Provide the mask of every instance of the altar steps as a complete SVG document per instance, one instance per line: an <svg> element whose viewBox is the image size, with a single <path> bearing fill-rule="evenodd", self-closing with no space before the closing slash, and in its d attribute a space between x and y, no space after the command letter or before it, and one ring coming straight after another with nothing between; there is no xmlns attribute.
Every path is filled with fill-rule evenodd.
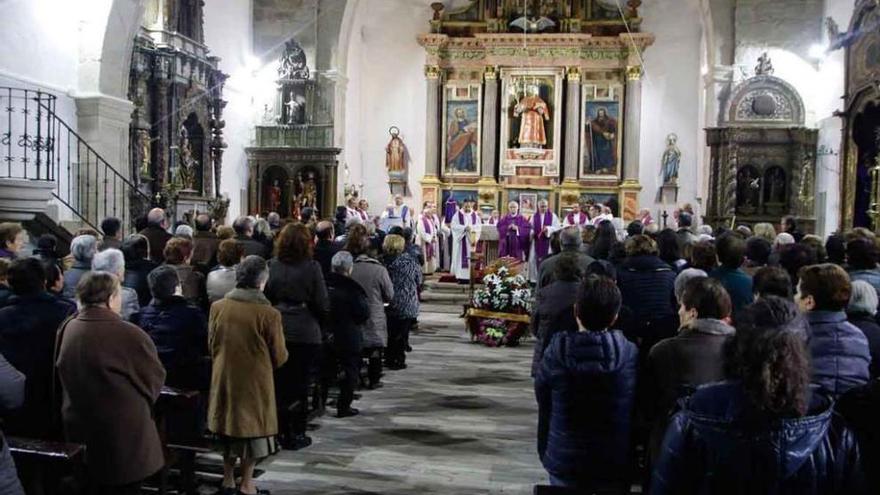
<svg viewBox="0 0 880 495"><path fill-rule="evenodd" d="M437 276L432 276L427 279L424 284L424 289L421 295L423 312L435 312L459 315L463 312L463 306L470 301L469 286L455 283L440 282Z"/></svg>

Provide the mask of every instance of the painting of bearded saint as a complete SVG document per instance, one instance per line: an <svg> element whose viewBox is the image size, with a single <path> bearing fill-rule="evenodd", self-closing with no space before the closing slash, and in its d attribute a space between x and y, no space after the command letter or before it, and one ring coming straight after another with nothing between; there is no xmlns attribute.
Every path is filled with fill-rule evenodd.
<svg viewBox="0 0 880 495"><path fill-rule="evenodd" d="M455 172L477 173L478 132L476 119L477 107L477 101L470 101L457 104L450 104L447 131L447 147L446 154L447 170Z"/></svg>
<svg viewBox="0 0 880 495"><path fill-rule="evenodd" d="M619 102L586 102L585 144L586 142L584 162L587 166L586 174L616 174L618 169L618 154L619 132L618 124L619 112Z"/></svg>

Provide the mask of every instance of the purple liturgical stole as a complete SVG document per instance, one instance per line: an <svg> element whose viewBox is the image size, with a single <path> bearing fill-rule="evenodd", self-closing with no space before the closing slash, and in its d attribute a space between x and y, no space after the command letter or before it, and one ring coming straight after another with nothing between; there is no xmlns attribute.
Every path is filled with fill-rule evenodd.
<svg viewBox="0 0 880 495"><path fill-rule="evenodd" d="M461 236L461 268L468 268L468 258L467 254L468 252L466 235ZM465 225L465 213L459 210L458 215L459 224ZM471 220L472 227L476 222L477 217L475 212L470 212Z"/></svg>
<svg viewBox="0 0 880 495"><path fill-rule="evenodd" d="M433 234L433 223L428 217L423 215L422 218L423 227L428 234ZM433 242L429 243L425 243L425 255L426 259L431 260L434 258L434 247Z"/></svg>
<svg viewBox="0 0 880 495"><path fill-rule="evenodd" d="M497 227L499 234L499 256L503 257L507 256L522 260L524 252L527 246L529 225L527 220L523 216L507 214L499 220ZM518 232L510 229L511 224L518 227Z"/></svg>
<svg viewBox="0 0 880 495"><path fill-rule="evenodd" d="M579 220L576 224L583 225L586 223L587 219L586 215L582 213L581 212ZM567 223L572 224L570 225L575 225L576 223L574 220L574 213L569 213L567 216Z"/></svg>
<svg viewBox="0 0 880 495"><path fill-rule="evenodd" d="M533 216L532 220L534 235L536 262L537 266L549 254L550 240L547 236L542 235L542 228L550 223L552 226L552 212L548 210L544 215L537 213Z"/></svg>

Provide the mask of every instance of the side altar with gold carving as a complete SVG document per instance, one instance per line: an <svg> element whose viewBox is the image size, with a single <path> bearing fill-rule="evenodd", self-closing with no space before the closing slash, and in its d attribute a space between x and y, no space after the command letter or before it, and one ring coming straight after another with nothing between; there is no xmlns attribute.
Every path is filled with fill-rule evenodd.
<svg viewBox="0 0 880 495"><path fill-rule="evenodd" d="M448 9L439 1L431 5L435 11L430 33L418 37L426 52L427 106L426 172L421 184L423 197L442 206L466 197L476 199L482 211L502 210L509 201L517 201L524 214L531 214L540 200L547 200L555 211L564 216L575 203L594 202L610 205L617 215L632 220L638 213L642 53L654 40L654 36L640 31L639 1L627 1L622 9L609 9L606 2L591 0L473 0L461 9Z"/></svg>

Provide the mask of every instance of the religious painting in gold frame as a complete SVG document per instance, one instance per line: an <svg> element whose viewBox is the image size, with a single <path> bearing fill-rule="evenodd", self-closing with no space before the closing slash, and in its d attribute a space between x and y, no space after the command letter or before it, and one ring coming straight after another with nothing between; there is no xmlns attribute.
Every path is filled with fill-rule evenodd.
<svg viewBox="0 0 880 495"><path fill-rule="evenodd" d="M604 83L586 82L582 88L581 110L582 114L580 172L580 178L615 181L619 180L621 168L623 119L624 110L623 101L624 87L617 83Z"/></svg>
<svg viewBox="0 0 880 495"><path fill-rule="evenodd" d="M481 153L481 116L482 110L481 85L477 83L452 82L446 85L444 89L442 139L443 145L441 149L444 177L456 177L479 176Z"/></svg>
<svg viewBox="0 0 880 495"><path fill-rule="evenodd" d="M500 150L500 175L516 176L518 166L542 166L542 176L558 177L561 151L561 125L563 68L540 69L536 68L520 69L502 68L500 72L502 83L501 93Z"/></svg>

